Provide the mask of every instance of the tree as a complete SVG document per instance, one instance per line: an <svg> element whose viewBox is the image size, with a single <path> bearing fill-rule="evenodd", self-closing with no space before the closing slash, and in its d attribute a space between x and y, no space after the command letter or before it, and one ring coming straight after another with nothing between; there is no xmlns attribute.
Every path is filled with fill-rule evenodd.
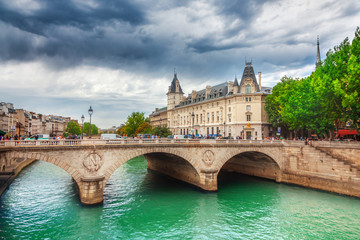
<svg viewBox="0 0 360 240"><path fill-rule="evenodd" d="M167 136L172 135L172 133L168 128L164 127L154 127L156 128L152 129L152 134L155 135L163 137L169 137Z"/></svg>
<svg viewBox="0 0 360 240"><path fill-rule="evenodd" d="M89 122L85 122L83 128L83 130L84 134L89 135L90 124ZM98 128L95 124L91 124L91 135L97 135L98 133Z"/></svg>
<svg viewBox="0 0 360 240"><path fill-rule="evenodd" d="M360 131L360 31L359 26L356 30L355 35L349 50L349 57L347 63L346 74L339 78L334 81L334 88L336 89L336 93L341 97L341 105L345 111L344 122L350 122L352 127Z"/></svg>
<svg viewBox="0 0 360 240"><path fill-rule="evenodd" d="M136 129L135 134L135 135L142 134L151 134L152 130L152 129L151 125L147 122L144 122Z"/></svg>
<svg viewBox="0 0 360 240"><path fill-rule="evenodd" d="M292 92L292 89L291 84L292 86L295 80L291 77L283 76L285 77L282 77L279 83L275 86L274 87L271 95L267 96L265 102L265 111L267 112L269 124L270 123L275 127L279 126L278 125L278 121L283 124L285 124L285 123L282 118L284 105L288 98L288 92Z"/></svg>
<svg viewBox="0 0 360 240"><path fill-rule="evenodd" d="M70 121L67 125L67 127L65 131L70 134L73 135L79 135L81 134L81 130L79 124L75 121Z"/></svg>
<svg viewBox="0 0 360 240"><path fill-rule="evenodd" d="M129 136L135 136L136 131L140 126L142 123L147 122L149 123L150 122L149 118L147 118L143 115L146 115L142 112L133 112L132 114L128 116L126 123L125 121L125 126L124 133Z"/></svg>
<svg viewBox="0 0 360 240"><path fill-rule="evenodd" d="M117 129L116 133L122 136L126 134L125 131L125 129L126 125L122 125L119 129Z"/></svg>

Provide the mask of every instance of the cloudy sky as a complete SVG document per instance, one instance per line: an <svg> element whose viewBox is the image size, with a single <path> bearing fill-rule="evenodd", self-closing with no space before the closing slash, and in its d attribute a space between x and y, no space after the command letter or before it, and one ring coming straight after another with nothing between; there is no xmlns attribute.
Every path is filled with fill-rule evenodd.
<svg viewBox="0 0 360 240"><path fill-rule="evenodd" d="M247 1L225 0L219 1L121 0L0 0L0 101L11 102L18 108L22 108L44 114L56 114L79 119L83 113L88 121L87 110L91 104L94 110L92 121L102 129L123 123L131 112L136 111L150 113L157 107L166 106L166 92L172 79L175 67L181 84L185 93L234 79L235 74L241 77L245 60L252 60L255 72L262 71L264 86L274 86L283 75L298 77L308 76L313 70L316 59L316 37L320 36L321 58L325 57L327 51L340 43L346 37L353 38L356 27L360 25L360 4L359 0L329 1L300 0L272 1L259 0Z"/></svg>

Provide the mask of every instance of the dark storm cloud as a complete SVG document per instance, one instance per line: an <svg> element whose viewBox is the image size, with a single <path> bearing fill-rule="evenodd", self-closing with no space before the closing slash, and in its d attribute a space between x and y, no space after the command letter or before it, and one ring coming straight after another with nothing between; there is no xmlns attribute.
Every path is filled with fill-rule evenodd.
<svg viewBox="0 0 360 240"><path fill-rule="evenodd" d="M228 16L232 16L238 18L239 18L245 21L245 23L250 22L258 16L262 11L263 4L267 2L273 2L275 1L263 0L247 0L249 1L243 0L222 0L224 1L215 2L218 4L216 4L218 11L220 15Z"/></svg>
<svg viewBox="0 0 360 240"><path fill-rule="evenodd" d="M220 51L227 50L235 48L239 48L239 49L243 48L250 47L250 44L242 43L223 44L219 44L211 37L207 37L209 38L204 38L195 40L188 43L187 46L188 48L193 50L198 53L204 53L214 51Z"/></svg>
<svg viewBox="0 0 360 240"><path fill-rule="evenodd" d="M114 0L100 1L98 6L94 8L82 8L76 5L73 1L55 0L38 0L38 1L42 7L38 10L33 11L31 14L21 13L15 11L8 7L4 3L0 3L0 20L8 23L22 30L36 34L45 35L49 27L63 25L69 25L86 30L90 30L106 21L115 20L124 21L135 25L143 23L145 19L143 12L134 4L123 0L121 1Z"/></svg>
<svg viewBox="0 0 360 240"><path fill-rule="evenodd" d="M3 22L0 26L4 35L0 39L0 57L4 60L27 60L43 56L48 57L57 57L65 59L69 66L81 62L84 58L105 59L109 57L114 61L121 59L136 59L147 58L154 53L155 47L144 49L145 45L151 45L151 38L140 33L134 34L136 26L146 23L146 19L145 15L140 8L131 2L111 0L112 1L100 1L98 6L91 8L80 7L71 1L64 1L60 0L52 1L40 0L41 8L30 13L24 13L11 8L0 2L0 21Z"/></svg>

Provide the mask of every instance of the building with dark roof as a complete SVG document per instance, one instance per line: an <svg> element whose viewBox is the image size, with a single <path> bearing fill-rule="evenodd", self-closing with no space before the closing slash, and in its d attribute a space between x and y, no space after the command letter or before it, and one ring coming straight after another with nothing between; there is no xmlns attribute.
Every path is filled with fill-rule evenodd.
<svg viewBox="0 0 360 240"><path fill-rule="evenodd" d="M208 86L198 91L194 90L185 97L176 73L175 73L167 94L167 108L156 109L150 116L152 126L158 126L160 125L168 127L174 134L187 135L234 137L259 140L272 135L272 128L267 121L267 117L264 109L266 96L272 92L272 88L261 86L261 72L259 71L257 79L251 62L246 62L240 84L236 76L234 81L224 82L214 86Z"/></svg>

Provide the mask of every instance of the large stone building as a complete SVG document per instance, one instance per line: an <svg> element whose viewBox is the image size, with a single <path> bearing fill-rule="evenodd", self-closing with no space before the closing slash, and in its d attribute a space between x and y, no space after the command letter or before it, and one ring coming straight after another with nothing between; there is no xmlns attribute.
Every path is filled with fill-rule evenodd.
<svg viewBox="0 0 360 240"><path fill-rule="evenodd" d="M193 90L191 94L185 97L182 89L176 73L175 73L167 94L167 108L157 109L150 115L151 125L156 126L162 125L168 127L174 134L187 135L217 136L234 137L238 137L244 139L255 139L259 140L274 135L272 127L267 121L267 117L264 109L266 95L271 94L272 88L261 86L261 72L258 73L258 82L251 62L246 62L243 74L240 83L236 77L234 81L225 82L214 86L206 86L206 88L199 91Z"/></svg>

